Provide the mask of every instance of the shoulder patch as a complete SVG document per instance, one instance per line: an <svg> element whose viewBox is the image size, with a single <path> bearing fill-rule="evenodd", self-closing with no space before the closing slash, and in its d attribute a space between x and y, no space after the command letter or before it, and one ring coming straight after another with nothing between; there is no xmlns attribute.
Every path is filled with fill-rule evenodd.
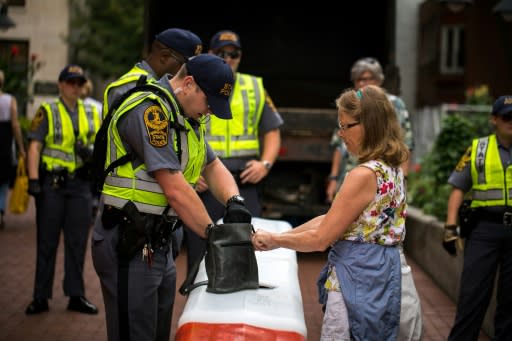
<svg viewBox="0 0 512 341"><path fill-rule="evenodd" d="M279 112L274 104L274 103L269 94L265 91L265 100L266 102L269 106L274 112Z"/></svg>
<svg viewBox="0 0 512 341"><path fill-rule="evenodd" d="M146 109L143 116L145 125L148 133L149 139L150 144L155 147L165 147L168 143L168 121L161 107L157 105L152 105Z"/></svg>
<svg viewBox="0 0 512 341"><path fill-rule="evenodd" d="M471 157L472 147L468 147L468 148L465 153L460 159L458 163L455 168L455 171L460 172L462 172L465 167L467 163L471 161Z"/></svg>
<svg viewBox="0 0 512 341"><path fill-rule="evenodd" d="M31 123L30 131L36 131L39 127L42 121L45 116L45 110L42 108L44 107L40 107L36 113Z"/></svg>

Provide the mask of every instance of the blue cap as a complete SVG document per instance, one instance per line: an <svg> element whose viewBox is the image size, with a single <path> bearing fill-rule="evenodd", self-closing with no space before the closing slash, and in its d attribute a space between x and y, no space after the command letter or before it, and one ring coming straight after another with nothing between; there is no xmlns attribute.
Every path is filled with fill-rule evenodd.
<svg viewBox="0 0 512 341"><path fill-rule="evenodd" d="M494 102L492 110L492 114L495 115L504 115L508 113L512 112L512 95L506 95L500 97Z"/></svg>
<svg viewBox="0 0 512 341"><path fill-rule="evenodd" d="M202 52L202 41L197 35L190 31L182 29L176 28L172 28L163 31L156 35L155 39L163 44L168 47L179 53L187 59Z"/></svg>
<svg viewBox="0 0 512 341"><path fill-rule="evenodd" d="M83 83L87 82L86 81L86 77L85 77L83 69L79 66L75 64L70 64L65 67L60 73L58 78L58 82L65 81L72 79L78 79L84 82Z"/></svg>
<svg viewBox="0 0 512 341"><path fill-rule="evenodd" d="M232 71L230 67L222 58L209 54L200 54L200 55L190 58L186 65L189 75L193 76L194 80L206 95L209 107L212 113L216 116L222 119L231 119L232 115L229 102L229 98L233 87L234 80Z"/></svg>
<svg viewBox="0 0 512 341"><path fill-rule="evenodd" d="M210 49L215 50L216 50L222 47L231 45L239 49L241 49L241 45L239 36L235 32L228 30L223 30L218 32L212 37L212 38L210 42Z"/></svg>

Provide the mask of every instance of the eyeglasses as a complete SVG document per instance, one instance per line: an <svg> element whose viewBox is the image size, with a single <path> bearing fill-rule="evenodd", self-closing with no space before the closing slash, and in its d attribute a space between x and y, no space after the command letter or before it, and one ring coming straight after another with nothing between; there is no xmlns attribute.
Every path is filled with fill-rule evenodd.
<svg viewBox="0 0 512 341"><path fill-rule="evenodd" d="M168 50L170 55L181 65L185 64L187 61L187 59L183 56L177 53L173 50L170 48L164 48L162 49Z"/></svg>
<svg viewBox="0 0 512 341"><path fill-rule="evenodd" d="M228 51L221 50L217 52L216 55L224 59L224 58L229 57L232 59L236 59L240 58L241 54L241 52L240 50Z"/></svg>
<svg viewBox="0 0 512 341"><path fill-rule="evenodd" d="M365 82L374 81L375 79L375 77L371 76L367 76L369 77L364 77L358 78L357 77L356 82Z"/></svg>
<svg viewBox="0 0 512 341"><path fill-rule="evenodd" d="M338 120L338 126L339 128L342 132L346 131L351 128L360 124L359 120L358 122L349 123L344 125L339 121Z"/></svg>

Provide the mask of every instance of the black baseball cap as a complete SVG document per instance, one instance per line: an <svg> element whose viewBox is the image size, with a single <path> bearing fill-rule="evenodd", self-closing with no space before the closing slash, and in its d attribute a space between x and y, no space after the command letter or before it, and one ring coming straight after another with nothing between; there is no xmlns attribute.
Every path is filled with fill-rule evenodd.
<svg viewBox="0 0 512 341"><path fill-rule="evenodd" d="M65 67L60 73L58 79L59 82L63 81L67 81L71 79L78 79L84 83L86 82L86 77L85 77L83 69L79 66L75 64L70 64Z"/></svg>
<svg viewBox="0 0 512 341"><path fill-rule="evenodd" d="M216 50L222 47L231 45L239 49L241 49L241 44L239 36L235 32L228 30L223 30L218 32L212 37L212 38L210 42L210 49L215 50Z"/></svg>
<svg viewBox="0 0 512 341"><path fill-rule="evenodd" d="M155 40L159 41L166 46L181 54L181 55L187 59L202 52L202 41L197 35L190 31L178 28L171 28L161 32L155 36Z"/></svg>
<svg viewBox="0 0 512 341"><path fill-rule="evenodd" d="M512 112L512 95L503 95L505 96L500 96L494 103L492 109L492 114L495 115L504 115L509 113Z"/></svg>
<svg viewBox="0 0 512 341"><path fill-rule="evenodd" d="M186 65L189 75L193 76L195 81L207 97L208 104L212 113L216 116L222 119L231 119L232 115L229 102L229 98L232 90L234 82L233 73L229 65L221 58L217 56L209 54L200 54L200 55L190 58Z"/></svg>

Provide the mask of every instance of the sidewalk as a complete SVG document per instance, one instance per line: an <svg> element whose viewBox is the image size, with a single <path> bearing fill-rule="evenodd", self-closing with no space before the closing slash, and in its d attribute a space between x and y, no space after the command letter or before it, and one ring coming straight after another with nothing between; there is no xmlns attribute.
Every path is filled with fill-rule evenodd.
<svg viewBox="0 0 512 341"><path fill-rule="evenodd" d="M62 286L63 274L63 240L59 245L53 291L53 298L49 302L51 311L34 316L26 316L24 312L32 298L36 253L36 230L34 220L34 208L32 198L28 212L22 215L6 215L6 229L0 231L0 341L77 341L106 340L106 329L103 303L99 281L93 268L90 253L90 246L87 250L84 272L87 298L98 306L100 313L92 316L66 311L68 299L63 296ZM424 341L446 340L455 316L455 305L410 258L409 261L422 304L424 323ZM319 339L322 316L321 308L317 301L316 278L325 261L326 254L322 253L302 254L298 254L299 272L306 323L308 331L308 341L315 341ZM176 329L176 324L185 302L185 298L177 293L173 319L172 340ZM178 286L184 279L185 255L183 252L178 258ZM487 341L488 339L482 332L479 341Z"/></svg>

